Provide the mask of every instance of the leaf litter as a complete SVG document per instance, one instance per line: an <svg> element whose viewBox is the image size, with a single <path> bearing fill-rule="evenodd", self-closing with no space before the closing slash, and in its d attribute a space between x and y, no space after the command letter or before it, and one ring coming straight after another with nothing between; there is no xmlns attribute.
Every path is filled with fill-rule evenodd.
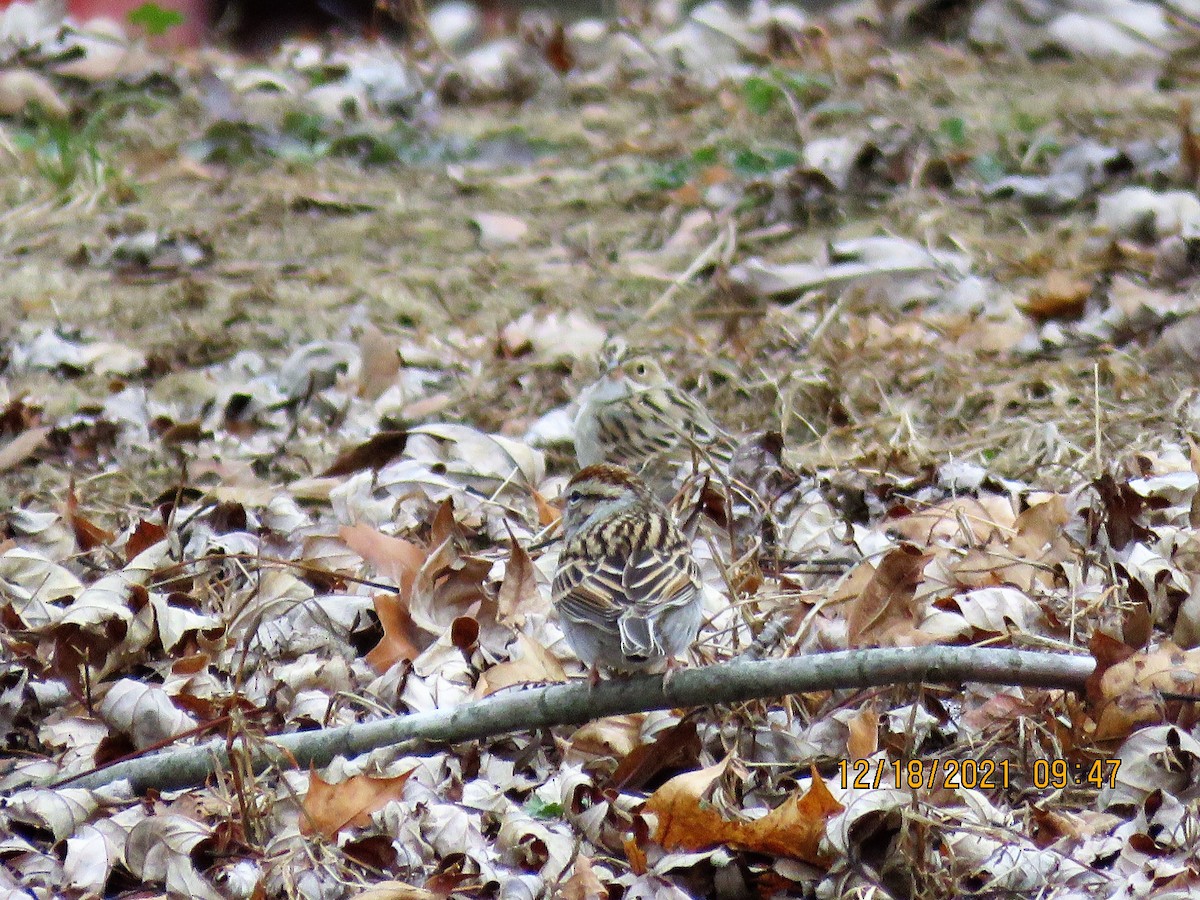
<svg viewBox="0 0 1200 900"><path fill-rule="evenodd" d="M1183 895L1196 880L1197 495L1196 150L1185 89L1194 37L1184 12L1146 4L978 4L954 32L921 5L842 4L816 14L780 4L708 2L686 13L655 7L644 21L557 21L530 10L518 29L494 37L474 7L439 5L407 49L355 39L287 43L257 64L217 49L170 61L108 27L65 25L43 4L12 3L2 14L6 301L15 313L0 326L0 720L5 728L0 879L13 896L132 895L140 886L193 897L481 896L656 897L877 893L927 897L1004 891L1062 897ZM824 692L711 709L640 714L464 745L383 750L312 773L227 769L197 788L132 797L120 783L96 792L54 783L128 755L218 734L245 748L280 733L431 710L581 675L549 604L558 498L570 470L573 403L611 337L648 348L744 442L740 465L772 512L759 553L736 566L718 534L698 537L707 611L695 662L931 643L1073 650L1098 660L1087 695L973 685Z"/></svg>

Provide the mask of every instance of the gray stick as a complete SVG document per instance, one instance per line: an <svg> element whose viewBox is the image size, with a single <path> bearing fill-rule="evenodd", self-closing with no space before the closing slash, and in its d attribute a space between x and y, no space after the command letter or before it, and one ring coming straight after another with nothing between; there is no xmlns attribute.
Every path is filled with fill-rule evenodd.
<svg viewBox="0 0 1200 900"><path fill-rule="evenodd" d="M585 682L515 690L453 708L316 731L291 733L264 740L253 749L252 763L257 772L272 764L282 767L326 766L336 755L356 756L380 747L415 740L452 743L553 726L579 724L606 716L663 709L733 703L811 691L919 683L958 684L965 681L1003 685L1080 690L1095 667L1092 657L997 649L932 646L914 649L879 649L838 652L794 658L740 661L678 671L664 688L662 676L652 675L611 679L591 689ZM126 761L64 782L63 787L98 788L126 778L138 794L151 787L167 790L198 785L229 762L224 739Z"/></svg>

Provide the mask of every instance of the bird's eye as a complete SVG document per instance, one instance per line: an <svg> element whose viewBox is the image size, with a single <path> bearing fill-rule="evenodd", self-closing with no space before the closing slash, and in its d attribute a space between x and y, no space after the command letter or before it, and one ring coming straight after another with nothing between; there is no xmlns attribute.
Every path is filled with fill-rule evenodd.
<svg viewBox="0 0 1200 900"><path fill-rule="evenodd" d="M583 496L582 491L575 489L568 494L567 501L572 504L579 502Z"/></svg>
<svg viewBox="0 0 1200 900"><path fill-rule="evenodd" d="M647 373L647 367L645 363L638 363L635 367L635 371L636 375L641 376L645 376Z"/></svg>

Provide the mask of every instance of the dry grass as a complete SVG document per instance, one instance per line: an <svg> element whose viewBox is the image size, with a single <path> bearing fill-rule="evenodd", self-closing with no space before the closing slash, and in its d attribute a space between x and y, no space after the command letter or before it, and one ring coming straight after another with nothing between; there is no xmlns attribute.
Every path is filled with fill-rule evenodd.
<svg viewBox="0 0 1200 900"><path fill-rule="evenodd" d="M891 51L858 34L831 42L823 55L833 82L828 114L797 122L785 108L755 116L730 89L681 109L668 90L571 91L552 84L534 101L445 108L425 139L469 146L535 148L531 165L469 166L453 178L443 164L369 167L329 156L302 163L258 161L208 169L186 162L177 149L196 138L193 93L113 118L95 147L114 173L100 186L79 179L64 196L12 142L9 122L0 196L6 207L0 244L9 261L0 300L20 320L57 323L139 346L154 355L161 390L187 392L180 374L248 348L282 355L305 341L338 335L347 321L372 320L388 331L493 335L525 310L583 308L612 330L666 350L678 377L701 390L732 427L760 425L787 410L790 444L804 463L912 472L951 457L986 458L999 473L1062 484L1093 468L1098 423L1107 458L1171 433L1171 409L1188 379L1186 370L1150 372L1138 347L1094 349L1042 360L962 348L956 339L971 323L888 306L886 289L849 299L813 347L807 333L829 308L819 300L796 309L758 305L731 316L726 295L702 278L681 286L667 314L645 323L640 317L667 285L629 271L626 255L655 250L676 230L683 213L653 181L654 171L703 147L795 147L801 137L898 127L934 138L946 118L962 119L966 155L1023 156L1034 142L1165 138L1173 134L1176 99L1135 68L990 59L932 44ZM839 198L834 215L778 238L742 237L733 255L786 260L809 257L831 239L889 232L969 254L979 274L996 277L1018 296L1049 268L1085 265L1088 208L1057 216L1031 217L1010 201L982 201L964 169L958 190L907 185L887 195ZM460 382L452 413L492 429L514 432L573 393L569 372L488 355L476 361L478 375ZM194 232L213 244L215 264L187 277L149 281L121 281L106 267L78 263L80 247L101 248L111 232L141 228ZM37 377L10 386L55 417L101 398L113 387L98 380ZM512 211L532 224L530 238L520 249L481 250L468 220L479 210ZM365 205L369 210L348 214L302 210L294 201L315 195ZM169 470L130 475L127 490L143 499L175 477ZM63 473L35 471L31 483L55 491ZM752 207L737 212L748 234L762 214Z"/></svg>

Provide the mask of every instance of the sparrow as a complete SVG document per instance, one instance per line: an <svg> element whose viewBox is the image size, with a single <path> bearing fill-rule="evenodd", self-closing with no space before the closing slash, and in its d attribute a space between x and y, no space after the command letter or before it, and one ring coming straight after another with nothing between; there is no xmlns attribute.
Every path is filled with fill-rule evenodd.
<svg viewBox="0 0 1200 900"><path fill-rule="evenodd" d="M638 476L622 466L595 463L580 470L566 486L563 518L564 544L551 591L565 638L589 671L592 684L598 683L601 668L624 672L646 671L665 664L670 675L677 657L686 652L696 639L702 616L702 596L699 569L688 542L665 507Z"/></svg>

